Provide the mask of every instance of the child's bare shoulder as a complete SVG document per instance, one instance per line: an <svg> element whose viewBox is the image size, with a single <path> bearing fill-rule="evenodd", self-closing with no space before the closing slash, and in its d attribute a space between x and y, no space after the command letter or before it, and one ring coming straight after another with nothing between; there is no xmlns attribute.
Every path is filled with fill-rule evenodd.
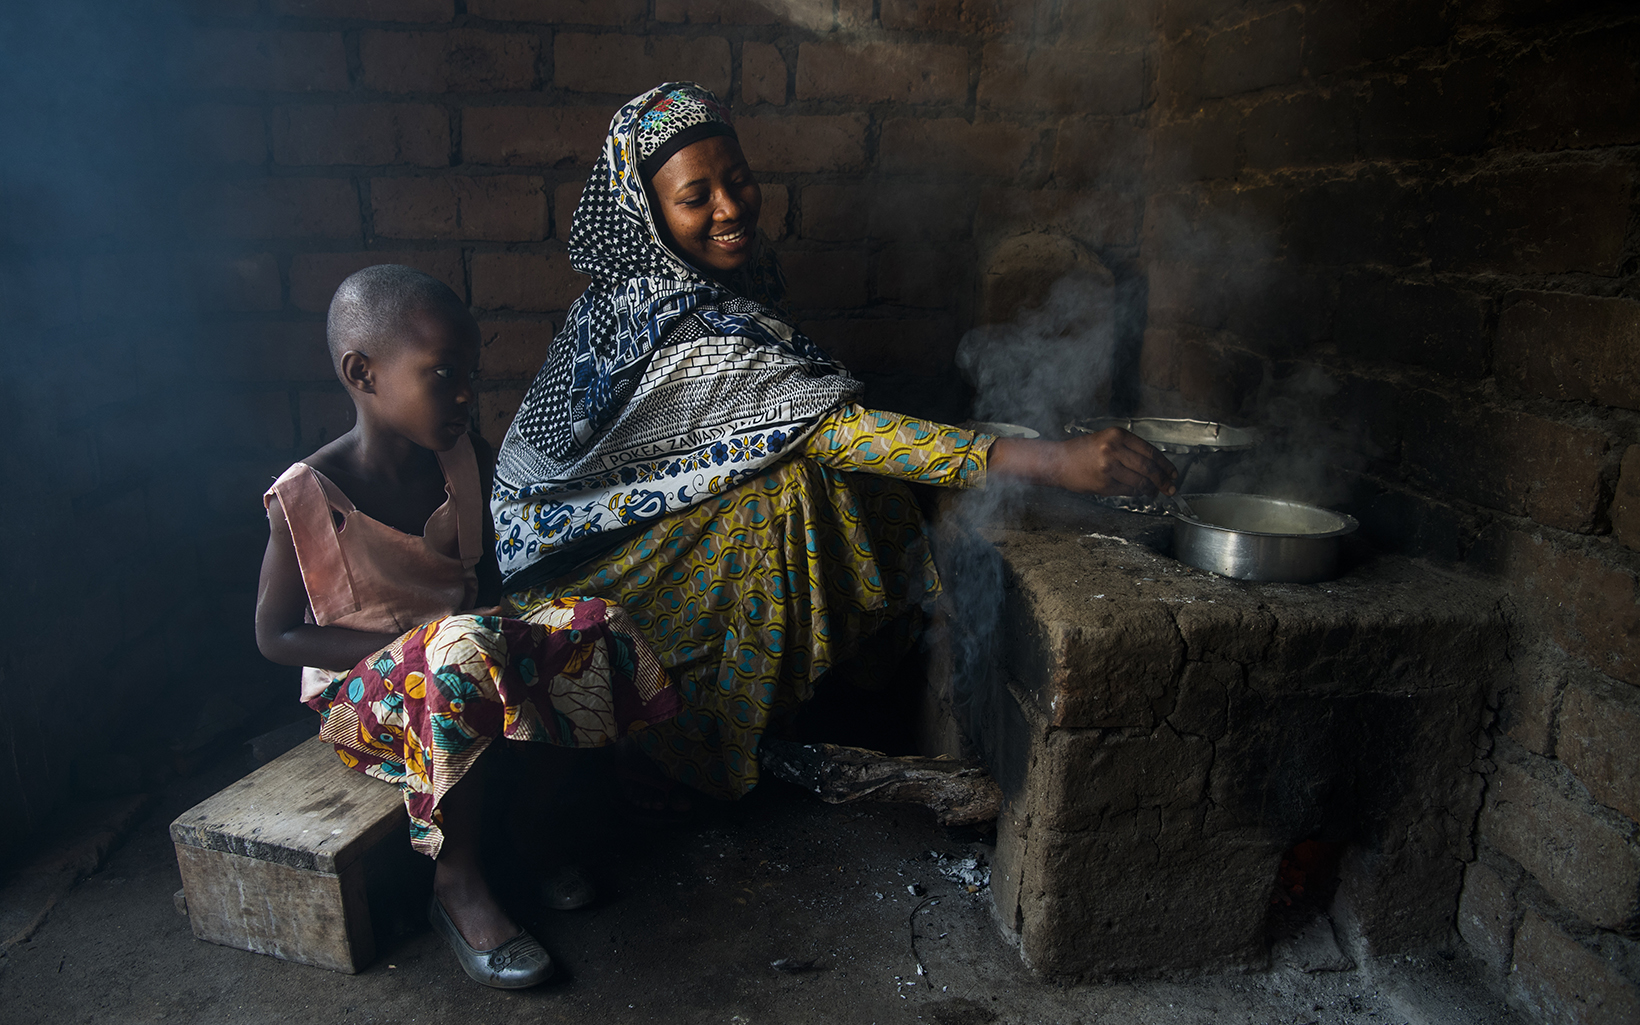
<svg viewBox="0 0 1640 1025"><path fill-rule="evenodd" d="M327 477L335 478L355 475L354 445L351 436L345 434L322 446L314 452L300 461L316 470Z"/></svg>
<svg viewBox="0 0 1640 1025"><path fill-rule="evenodd" d="M300 464L311 467L328 478L346 477L350 463L347 458L350 448L348 436L344 435L329 442L311 454L299 460ZM283 505L278 495L269 493L265 501L270 520L278 526L284 526ZM288 535L288 527L284 530Z"/></svg>

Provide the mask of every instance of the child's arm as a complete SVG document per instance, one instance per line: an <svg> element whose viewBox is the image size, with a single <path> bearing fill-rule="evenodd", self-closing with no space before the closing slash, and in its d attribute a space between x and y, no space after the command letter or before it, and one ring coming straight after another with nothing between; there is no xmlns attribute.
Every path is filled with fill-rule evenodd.
<svg viewBox="0 0 1640 1025"><path fill-rule="evenodd" d="M345 671L394 640L397 634L367 632L338 627L321 627L304 622L308 601L287 519L276 495L268 503L270 538L261 569L256 607L256 637L261 654L276 663Z"/></svg>
<svg viewBox="0 0 1640 1025"><path fill-rule="evenodd" d="M498 604L502 597L502 578L495 546L495 531L489 500L492 491L495 462L495 452L484 438L475 432L469 432L479 469L483 510L483 532L484 554L476 569L478 584L477 606L487 608Z"/></svg>

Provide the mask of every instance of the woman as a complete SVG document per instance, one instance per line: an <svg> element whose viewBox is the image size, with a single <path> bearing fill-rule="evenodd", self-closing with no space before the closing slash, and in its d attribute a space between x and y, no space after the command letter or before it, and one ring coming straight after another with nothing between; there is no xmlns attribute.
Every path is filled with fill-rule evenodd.
<svg viewBox="0 0 1640 1025"><path fill-rule="evenodd" d="M755 235L762 197L724 109L710 92L690 83L668 83L630 101L617 113L575 215L569 242L572 265L592 278L520 408L500 451L492 500L500 561L512 602L524 611L562 595L598 596L622 605L679 684L685 712L637 740L670 777L716 797L736 798L757 784L757 745L765 730L808 700L819 677L891 622L905 644L940 589L917 506L901 481L974 488L992 476L1104 494L1172 492L1173 468L1145 442L1120 430L1057 443L1002 439L858 406L859 384L796 329L777 308L784 287L777 264Z"/></svg>

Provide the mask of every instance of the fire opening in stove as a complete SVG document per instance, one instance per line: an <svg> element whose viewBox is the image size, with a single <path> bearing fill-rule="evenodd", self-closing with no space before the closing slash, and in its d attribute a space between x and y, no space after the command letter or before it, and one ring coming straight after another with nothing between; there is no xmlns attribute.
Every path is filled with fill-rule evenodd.
<svg viewBox="0 0 1640 1025"><path fill-rule="evenodd" d="M1272 890L1266 928L1266 936L1273 960L1308 972L1344 970L1354 966L1338 941L1331 914L1331 907L1339 886L1340 866L1346 843L1311 838L1298 842L1283 855Z"/></svg>

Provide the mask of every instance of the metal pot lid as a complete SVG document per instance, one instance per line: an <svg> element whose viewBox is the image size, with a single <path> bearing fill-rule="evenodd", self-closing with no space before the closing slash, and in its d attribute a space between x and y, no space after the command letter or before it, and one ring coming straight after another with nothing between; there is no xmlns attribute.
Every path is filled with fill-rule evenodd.
<svg viewBox="0 0 1640 1025"><path fill-rule="evenodd" d="M1094 433L1116 427L1130 431L1164 453L1187 454L1240 451L1253 448L1264 440L1264 432L1257 428L1248 428L1195 419L1102 417L1075 420L1065 425L1066 433Z"/></svg>
<svg viewBox="0 0 1640 1025"><path fill-rule="evenodd" d="M1358 521L1350 515L1302 502L1265 496L1230 493L1210 493L1183 496L1190 505L1193 516L1175 515L1179 521L1201 528L1241 535L1272 537L1322 539L1346 536L1358 530Z"/></svg>

